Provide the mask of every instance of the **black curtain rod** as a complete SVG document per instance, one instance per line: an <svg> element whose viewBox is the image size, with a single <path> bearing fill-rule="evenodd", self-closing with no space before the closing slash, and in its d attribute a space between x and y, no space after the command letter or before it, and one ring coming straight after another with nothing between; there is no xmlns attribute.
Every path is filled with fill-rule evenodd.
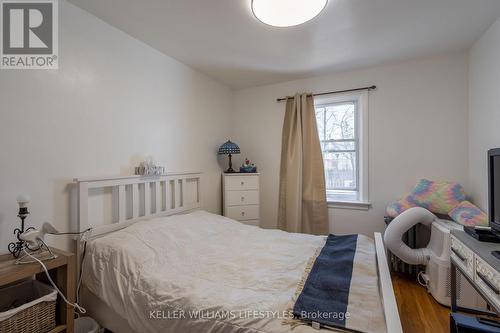
<svg viewBox="0 0 500 333"><path fill-rule="evenodd" d="M366 87L357 88L344 90L335 91L320 93L312 94L312 96L319 96L332 94L341 93L351 92L355 91L368 90L375 90L377 86L373 85L372 86ZM278 97L277 102L285 101L288 99L293 98L295 97L289 96L285 97L279 98Z"/></svg>

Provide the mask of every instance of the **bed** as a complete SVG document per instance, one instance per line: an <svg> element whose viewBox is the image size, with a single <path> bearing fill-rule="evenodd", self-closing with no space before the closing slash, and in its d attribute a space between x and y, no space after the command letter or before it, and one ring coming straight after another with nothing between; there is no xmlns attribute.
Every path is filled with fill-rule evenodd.
<svg viewBox="0 0 500 333"><path fill-rule="evenodd" d="M83 230L93 228L77 245L82 263L82 283L80 301L100 324L116 333L163 332L208 332L277 333L294 331L300 333L315 332L314 328L290 315L311 265L325 247L326 237L291 233L245 225L230 219L201 210L201 173L174 173L155 178L123 177L77 179L79 228ZM354 265L348 309L349 331L398 333L402 331L382 241L379 233L373 239L357 235L356 256L361 264ZM89 191L102 188L112 188L112 223L104 224L89 217Z"/></svg>

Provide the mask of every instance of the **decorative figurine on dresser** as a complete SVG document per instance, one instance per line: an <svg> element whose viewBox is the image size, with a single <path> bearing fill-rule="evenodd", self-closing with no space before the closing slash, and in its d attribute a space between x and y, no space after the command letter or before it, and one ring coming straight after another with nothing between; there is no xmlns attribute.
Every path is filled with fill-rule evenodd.
<svg viewBox="0 0 500 333"><path fill-rule="evenodd" d="M250 161L247 157L245 160L245 162L240 168L240 173L256 173L257 171L257 167L252 163Z"/></svg>

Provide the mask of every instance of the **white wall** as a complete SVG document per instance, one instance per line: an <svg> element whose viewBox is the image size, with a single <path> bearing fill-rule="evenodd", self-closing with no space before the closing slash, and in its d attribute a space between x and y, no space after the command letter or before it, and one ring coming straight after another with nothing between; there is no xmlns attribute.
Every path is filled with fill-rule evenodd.
<svg viewBox="0 0 500 333"><path fill-rule="evenodd" d="M171 171L200 170L205 173L203 199L207 210L220 212L220 169L216 155L217 147L229 137L232 91L116 29L84 11L64 1L60 1L60 69L55 71L39 70L0 70L0 253L7 252L7 243L14 240L12 230L18 225L16 195L20 193L29 193L32 199L28 225L38 226L45 220L52 221L61 230L68 230L70 218L69 207L69 185L73 177L130 174L132 167L145 157L151 155Z"/></svg>
<svg viewBox="0 0 500 333"><path fill-rule="evenodd" d="M467 111L468 107L468 65L467 54L454 54L339 74L289 82L238 91L235 95L236 120L233 137L242 150L241 158L246 156L255 161L262 173L262 219L264 227L275 227L277 222L278 192L282 125L285 105L277 102L275 98L303 91L321 92L375 84L379 88L369 94L369 184L370 200L374 206L368 211L330 209L331 233L361 233L368 234L384 228L383 217L386 205L408 191L421 176L433 179L455 180L467 186L468 166Z"/></svg>
<svg viewBox="0 0 500 333"><path fill-rule="evenodd" d="M471 193L475 202L486 212L488 208L487 197L487 149L500 147L500 27L500 18L490 28L475 44L470 51L469 76L469 156Z"/></svg>
<svg viewBox="0 0 500 333"><path fill-rule="evenodd" d="M244 157L254 160L262 173L262 222L265 227L276 227L279 165L284 104L275 102L275 98L301 91L325 91L374 84L379 88L370 94L369 145L370 200L374 206L368 211L330 210L331 231L337 233L370 233L383 228L383 214L387 203L396 199L406 191L421 177L456 180L467 186L468 169L468 60L466 54L456 54L249 89L234 92L114 28L77 7L61 1L60 18L60 69L56 71L0 71L0 253L6 252L7 244L14 239L11 231L18 225L16 197L17 193L29 193L32 198L28 225L38 226L45 220L51 221L61 230L74 229L70 208L71 179L80 176L130 174L133 166L147 156L152 156L171 170L201 170L205 173L203 199L206 210L220 212L220 162L226 164L226 159L216 158L216 148L230 136L243 150L236 163ZM475 152L479 144L484 151L498 141L489 137L499 132L483 133L483 126L496 126L487 119L471 116L478 111L484 116L494 111L494 97L499 94L498 68L493 64L499 53L499 22L471 51L471 93L470 148L472 192L477 197L486 189L476 186L478 177L484 177L485 170L475 162L484 160L484 152ZM492 82L497 85L487 97L480 95ZM65 241L51 239L58 246L67 246Z"/></svg>

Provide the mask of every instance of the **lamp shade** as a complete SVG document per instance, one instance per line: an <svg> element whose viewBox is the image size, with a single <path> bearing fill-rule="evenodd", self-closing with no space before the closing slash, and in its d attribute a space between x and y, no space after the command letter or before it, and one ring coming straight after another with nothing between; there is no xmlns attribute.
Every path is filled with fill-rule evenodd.
<svg viewBox="0 0 500 333"><path fill-rule="evenodd" d="M219 147L218 154L221 155L236 154L240 154L240 149L238 145L234 143L229 140L230 141L228 141Z"/></svg>

